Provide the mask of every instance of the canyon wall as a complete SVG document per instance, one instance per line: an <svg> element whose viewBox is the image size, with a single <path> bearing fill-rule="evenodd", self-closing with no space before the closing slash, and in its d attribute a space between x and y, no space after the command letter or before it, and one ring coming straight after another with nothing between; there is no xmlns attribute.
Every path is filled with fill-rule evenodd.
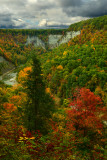
<svg viewBox="0 0 107 160"><path fill-rule="evenodd" d="M39 47L46 48L46 47L51 48L51 49L59 46L61 44L69 42L68 41L76 36L81 34L81 31L74 31L70 32L67 32L66 35L58 35L60 34L56 35L50 34L48 37L48 41L46 42L42 41L39 37L35 36L28 36L27 40L26 45L31 44L31 43L34 44L35 47Z"/></svg>

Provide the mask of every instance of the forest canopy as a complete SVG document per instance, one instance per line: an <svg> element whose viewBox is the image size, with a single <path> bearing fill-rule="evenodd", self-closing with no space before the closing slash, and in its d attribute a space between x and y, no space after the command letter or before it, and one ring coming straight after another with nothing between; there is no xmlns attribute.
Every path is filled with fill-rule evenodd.
<svg viewBox="0 0 107 160"><path fill-rule="evenodd" d="M107 16L103 16L76 23L71 25L68 30L0 30L0 55L16 67L17 75L17 81L18 83L12 86L6 84L0 81L0 159L5 160L16 160L20 159L27 160L61 160L65 159L86 160L105 160L107 153L107 109L107 32L106 28ZM51 34L62 34L64 37L66 31L76 31L81 30L81 34L73 38L68 42L60 45L59 47L52 49L36 48L33 44L25 45L28 34L33 35L39 35L43 41L47 41L48 35Z"/></svg>

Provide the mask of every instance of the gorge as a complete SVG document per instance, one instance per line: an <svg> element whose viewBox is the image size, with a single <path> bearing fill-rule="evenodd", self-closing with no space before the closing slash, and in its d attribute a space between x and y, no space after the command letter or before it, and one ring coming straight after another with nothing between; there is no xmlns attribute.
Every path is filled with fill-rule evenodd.
<svg viewBox="0 0 107 160"><path fill-rule="evenodd" d="M66 32L66 34L65 35L59 34L50 34L48 37L48 41L46 42L40 39L39 36L27 35L26 43L25 44L26 46L30 44L33 44L35 48L37 47L41 47L45 49L47 48L47 47L51 49L55 48L64 43L66 43L71 39L80 34L81 34L81 31L69 31L71 32ZM1 68L1 73L0 80L4 82L5 84L12 85L17 84L16 77L17 73L14 73L15 68L14 64L13 64L5 59L4 57L0 56L0 64L4 63L4 67Z"/></svg>

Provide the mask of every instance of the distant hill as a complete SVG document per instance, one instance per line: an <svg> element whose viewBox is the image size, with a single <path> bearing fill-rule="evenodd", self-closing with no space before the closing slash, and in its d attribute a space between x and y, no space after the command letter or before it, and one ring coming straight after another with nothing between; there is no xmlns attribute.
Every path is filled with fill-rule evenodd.
<svg viewBox="0 0 107 160"><path fill-rule="evenodd" d="M68 29L70 31L77 31L82 29L87 26L88 26L92 29L99 29L97 30L102 29L107 29L107 15L106 15L99 17L86 20L78 22L78 23L71 24Z"/></svg>

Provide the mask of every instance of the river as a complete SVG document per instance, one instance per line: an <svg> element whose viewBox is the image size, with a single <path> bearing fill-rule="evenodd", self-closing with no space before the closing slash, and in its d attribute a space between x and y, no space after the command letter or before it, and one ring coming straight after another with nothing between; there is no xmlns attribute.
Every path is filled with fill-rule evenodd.
<svg viewBox="0 0 107 160"><path fill-rule="evenodd" d="M0 75L0 80L4 82L4 83L8 85L12 85L12 86L18 83L16 80L17 72L15 72L15 68L13 69L10 71L9 71L1 76Z"/></svg>
<svg viewBox="0 0 107 160"><path fill-rule="evenodd" d="M12 85L12 86L16 84L18 84L18 82L16 80L17 72L15 72L15 68L7 72L0 76L0 80L4 82L4 83L8 85Z"/></svg>
<svg viewBox="0 0 107 160"><path fill-rule="evenodd" d="M4 82L5 84L9 85L13 85L18 83L16 80L17 73L15 69L16 69L14 65L10 62L9 62L6 60L1 56L0 57L0 63L4 63L5 64L5 68L1 69L1 73L2 73L0 76L0 80Z"/></svg>

